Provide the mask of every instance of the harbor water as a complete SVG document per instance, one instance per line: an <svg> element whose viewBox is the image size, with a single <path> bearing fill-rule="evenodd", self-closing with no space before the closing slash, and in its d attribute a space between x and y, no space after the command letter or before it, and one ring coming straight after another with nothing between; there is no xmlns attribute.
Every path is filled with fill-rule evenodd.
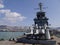
<svg viewBox="0 0 60 45"><path fill-rule="evenodd" d="M11 38L16 38L21 36L25 33L23 32L0 32L0 39L9 40Z"/></svg>

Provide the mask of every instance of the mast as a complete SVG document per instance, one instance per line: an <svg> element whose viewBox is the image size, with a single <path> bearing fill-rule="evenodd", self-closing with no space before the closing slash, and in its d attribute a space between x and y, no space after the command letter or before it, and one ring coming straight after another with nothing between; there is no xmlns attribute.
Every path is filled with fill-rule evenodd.
<svg viewBox="0 0 60 45"><path fill-rule="evenodd" d="M40 11L41 13L42 11L42 3L39 3Z"/></svg>

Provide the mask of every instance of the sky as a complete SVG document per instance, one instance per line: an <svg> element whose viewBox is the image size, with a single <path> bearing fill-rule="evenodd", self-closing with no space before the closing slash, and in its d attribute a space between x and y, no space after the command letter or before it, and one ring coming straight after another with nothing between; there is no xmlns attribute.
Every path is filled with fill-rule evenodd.
<svg viewBox="0 0 60 45"><path fill-rule="evenodd" d="M40 7L39 6L38 4L41 2L43 6L44 9L42 10L47 13L44 13L47 15L45 16L49 18L48 23L49 21L49 25L50 23L52 27L60 27L60 0L0 0L0 25L4 25L15 26L29 26L35 23L34 22L33 20L36 16L36 13L40 10L36 9Z"/></svg>

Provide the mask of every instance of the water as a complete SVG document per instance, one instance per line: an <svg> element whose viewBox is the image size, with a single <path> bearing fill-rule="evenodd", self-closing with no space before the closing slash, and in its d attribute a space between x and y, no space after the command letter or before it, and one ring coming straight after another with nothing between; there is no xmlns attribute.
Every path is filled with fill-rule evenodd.
<svg viewBox="0 0 60 45"><path fill-rule="evenodd" d="M16 38L21 36L25 33L23 32L0 32L0 39L2 39L2 38L6 40L9 40L11 38Z"/></svg>

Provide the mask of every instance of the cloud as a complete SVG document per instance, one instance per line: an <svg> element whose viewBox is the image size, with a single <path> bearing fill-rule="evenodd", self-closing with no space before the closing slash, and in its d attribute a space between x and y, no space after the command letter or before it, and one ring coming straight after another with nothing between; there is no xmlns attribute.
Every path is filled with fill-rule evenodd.
<svg viewBox="0 0 60 45"><path fill-rule="evenodd" d="M3 0L0 0L0 8L4 8Z"/></svg>
<svg viewBox="0 0 60 45"><path fill-rule="evenodd" d="M4 14L6 16L2 19L7 20L11 22L22 21L25 19L26 19L26 17L21 15L22 14L15 12L10 11L12 10L6 9L4 10L3 8L1 11L0 9L0 13Z"/></svg>
<svg viewBox="0 0 60 45"><path fill-rule="evenodd" d="M2 4L0 4L0 8L4 8L4 5Z"/></svg>
<svg viewBox="0 0 60 45"><path fill-rule="evenodd" d="M9 25L18 25L18 24L26 19L27 18L20 13L16 12L12 12L11 9L4 9L5 5L3 4L3 0L0 0L0 24L6 25L4 24Z"/></svg>

